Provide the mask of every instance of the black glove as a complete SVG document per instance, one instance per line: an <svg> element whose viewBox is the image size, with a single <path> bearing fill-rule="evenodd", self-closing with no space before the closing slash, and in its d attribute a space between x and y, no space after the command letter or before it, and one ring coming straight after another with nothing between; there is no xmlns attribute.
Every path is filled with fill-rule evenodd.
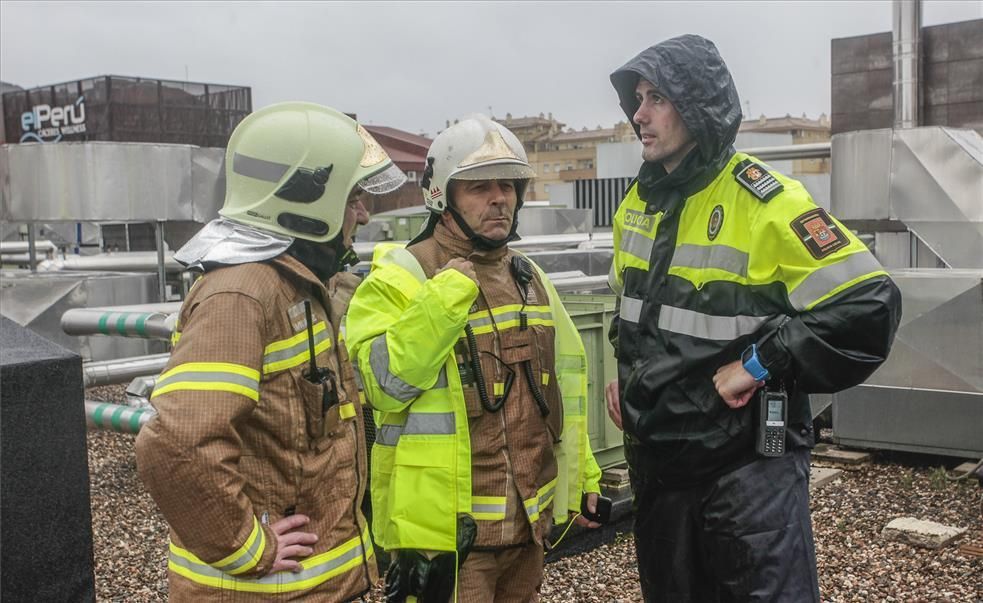
<svg viewBox="0 0 983 603"><path fill-rule="evenodd" d="M453 597L457 569L463 564L470 551L477 533L477 527L471 516L463 516L458 520L457 531L457 552L447 552L439 554L430 559L420 551L405 549L397 550L386 577L385 596L386 603L404 603L409 595L416 596L421 603L446 603Z"/></svg>
<svg viewBox="0 0 983 603"><path fill-rule="evenodd" d="M453 594L455 582L455 553L451 552L441 553L430 559L420 551L403 549L396 552L386 577L385 598L386 603L404 603L408 596L416 596L421 603L447 603Z"/></svg>
<svg viewBox="0 0 983 603"><path fill-rule="evenodd" d="M422 592L429 566L429 560L418 551L408 550L399 550L394 553L386 578L385 593L385 599L387 603L402 603L411 595L418 596Z"/></svg>

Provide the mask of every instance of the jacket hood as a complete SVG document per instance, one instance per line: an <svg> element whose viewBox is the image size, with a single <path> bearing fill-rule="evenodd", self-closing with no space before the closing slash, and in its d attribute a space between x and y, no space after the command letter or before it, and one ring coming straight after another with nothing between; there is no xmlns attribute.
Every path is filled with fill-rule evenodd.
<svg viewBox="0 0 983 603"><path fill-rule="evenodd" d="M726 152L733 144L742 119L740 100L729 70L712 42L700 36L687 34L664 41L643 51L612 74L611 81L619 96L620 104L639 137L639 127L632 119L640 104L635 100L635 89L640 77L648 81L674 105L689 133L693 136L704 162L710 162Z"/></svg>

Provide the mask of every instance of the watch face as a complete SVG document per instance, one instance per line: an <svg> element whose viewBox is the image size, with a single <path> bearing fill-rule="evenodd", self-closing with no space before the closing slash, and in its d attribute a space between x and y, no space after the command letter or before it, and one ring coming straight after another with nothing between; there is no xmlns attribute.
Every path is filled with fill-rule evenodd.
<svg viewBox="0 0 983 603"><path fill-rule="evenodd" d="M741 358L742 364L746 364L752 358L754 351L753 347L750 346L743 351Z"/></svg>

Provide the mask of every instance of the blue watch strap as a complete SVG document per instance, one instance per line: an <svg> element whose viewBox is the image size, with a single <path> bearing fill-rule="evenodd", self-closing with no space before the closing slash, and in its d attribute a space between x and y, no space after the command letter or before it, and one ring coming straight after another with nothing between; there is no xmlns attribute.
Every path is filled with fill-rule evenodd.
<svg viewBox="0 0 983 603"><path fill-rule="evenodd" d="M742 355L742 363L746 371L751 374L756 381L765 381L770 377L770 373L761 363L757 352L757 348L756 344L752 344Z"/></svg>

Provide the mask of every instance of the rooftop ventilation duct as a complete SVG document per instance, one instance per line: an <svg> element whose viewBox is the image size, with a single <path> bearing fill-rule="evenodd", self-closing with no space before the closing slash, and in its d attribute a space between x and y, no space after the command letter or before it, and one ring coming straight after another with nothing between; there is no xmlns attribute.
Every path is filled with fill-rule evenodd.
<svg viewBox="0 0 983 603"><path fill-rule="evenodd" d="M935 126L909 129L857 131L835 135L833 139L831 190L832 213L844 221L874 221L873 230L881 230L877 224L900 223L920 240L950 268L983 268L983 139L976 131L939 127Z"/></svg>

